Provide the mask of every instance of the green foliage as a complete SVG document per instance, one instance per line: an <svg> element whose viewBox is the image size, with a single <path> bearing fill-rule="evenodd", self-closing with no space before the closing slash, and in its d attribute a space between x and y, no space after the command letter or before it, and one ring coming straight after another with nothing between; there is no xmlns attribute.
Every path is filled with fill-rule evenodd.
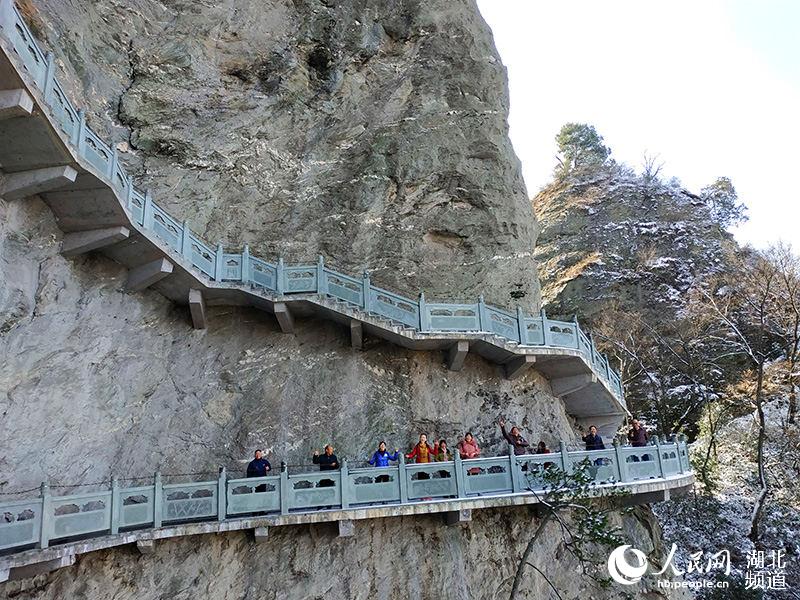
<svg viewBox="0 0 800 600"><path fill-rule="evenodd" d="M714 220L724 229L747 220L746 206L739 201L736 191L730 179L726 177L719 177L715 182L701 190L701 197L707 204Z"/></svg>
<svg viewBox="0 0 800 600"><path fill-rule="evenodd" d="M562 175L577 169L598 166L604 164L611 154L610 149L604 145L603 139L592 125L581 123L567 123L561 129L555 138L558 145L559 157L559 165L556 170L557 175Z"/></svg>

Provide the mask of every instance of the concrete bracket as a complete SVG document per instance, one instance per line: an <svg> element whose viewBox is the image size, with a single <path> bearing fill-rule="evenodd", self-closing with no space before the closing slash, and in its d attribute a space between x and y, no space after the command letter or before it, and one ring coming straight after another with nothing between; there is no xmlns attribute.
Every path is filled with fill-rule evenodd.
<svg viewBox="0 0 800 600"><path fill-rule="evenodd" d="M68 233L64 237L62 244L62 255L69 257L74 256L111 245L128 238L131 232L125 227L121 226L114 227Z"/></svg>
<svg viewBox="0 0 800 600"><path fill-rule="evenodd" d="M274 306L273 310L282 332L285 333L293 333L294 329L294 318L287 304L282 302L276 302Z"/></svg>
<svg viewBox="0 0 800 600"><path fill-rule="evenodd" d="M75 182L77 175L77 171L69 165L64 165L11 173L7 173L0 182L0 196L7 200L16 200L54 189Z"/></svg>
<svg viewBox="0 0 800 600"><path fill-rule="evenodd" d="M140 291L156 283L173 272L173 264L166 259L161 258L130 270L125 288L130 291Z"/></svg>
<svg viewBox="0 0 800 600"><path fill-rule="evenodd" d="M460 371L463 367L466 356L469 350L469 342L465 340L459 340L448 349L446 363L447 361L447 368L452 371Z"/></svg>
<svg viewBox="0 0 800 600"><path fill-rule="evenodd" d="M34 102L32 97L23 89L14 89L12 90L4 90L0 91L0 120L31 115L34 107Z"/></svg>
<svg viewBox="0 0 800 600"><path fill-rule="evenodd" d="M206 306L202 291L198 289L190 289L188 301L193 325L194 329L207 329Z"/></svg>
<svg viewBox="0 0 800 600"><path fill-rule="evenodd" d="M521 376L535 363L536 359L535 355L529 355L525 355L517 356L509 361L504 365L505 377L510 380L516 379Z"/></svg>

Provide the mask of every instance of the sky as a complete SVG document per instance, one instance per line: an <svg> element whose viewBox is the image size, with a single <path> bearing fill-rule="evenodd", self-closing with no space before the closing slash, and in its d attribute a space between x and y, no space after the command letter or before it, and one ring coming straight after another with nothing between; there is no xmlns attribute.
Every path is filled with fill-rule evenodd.
<svg viewBox="0 0 800 600"><path fill-rule="evenodd" d="M663 165L662 174L677 177L694 193L720 176L730 177L742 201L748 206L749 221L734 231L737 240L762 248L781 239L800 251L800 15L800 0L558 0L477 0L482 14L492 29L497 48L508 71L511 108L509 120L511 140L520 159L529 193L532 197L551 177L556 155L555 135L565 122L585 122L596 126L616 160L640 169L645 154L656 156Z"/></svg>

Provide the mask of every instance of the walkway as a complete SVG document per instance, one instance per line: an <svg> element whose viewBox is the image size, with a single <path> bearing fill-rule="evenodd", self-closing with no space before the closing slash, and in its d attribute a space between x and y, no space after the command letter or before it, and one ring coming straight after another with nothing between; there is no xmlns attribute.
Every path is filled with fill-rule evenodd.
<svg viewBox="0 0 800 600"><path fill-rule="evenodd" d="M352 535L354 520L443 512L451 523L469 521L473 509L537 503L533 490L543 493L543 473L549 464L568 472L583 464L595 481L593 490L597 496L612 488L630 491L629 503L646 503L668 499L671 491L683 491L694 482L684 439L677 442L637 448L617 446L606 450L569 452L562 441L559 452L541 455L505 456L423 464L405 464L384 468L349 468L345 460L338 471L293 473L283 470L280 474L259 478L229 479L223 468L215 481L164 484L158 472L152 484L123 488L113 479L110 489L64 496L52 496L44 483L39 497L0 503L0 551L15 553L0 560L0 581L13 576L29 576L34 565L46 571L73 563L76 554L134 542L145 552L152 550L153 540L202 533L254 529L257 539L267 537L267 527L306 523L338 521L340 535ZM47 550L52 541L60 544L59 549Z"/></svg>
<svg viewBox="0 0 800 600"><path fill-rule="evenodd" d="M554 394L562 398L568 413L588 424L591 420L605 433L613 431L626 413L620 378L576 321L565 322L494 307L484 303L454 304L429 302L422 294L414 300L375 286L367 273L357 279L330 269L320 257L316 264L287 265L279 258L274 264L250 255L246 245L241 253L208 244L155 203L150 194L137 189L113 149L87 126L84 111L75 109L55 75L53 54L42 51L11 0L0 0L0 169L0 196L9 201L37 195L50 206L64 235L62 254L72 256L96 250L130 269L126 288L134 291L152 287L179 304L188 305L194 327L206 328L208 304L250 305L274 313L283 332L291 333L296 316L316 316L340 322L349 330L352 346L360 348L367 333L410 349L444 351L446 365L453 370L461 369L468 351L498 365L504 377L516 378L533 365L550 380Z"/></svg>

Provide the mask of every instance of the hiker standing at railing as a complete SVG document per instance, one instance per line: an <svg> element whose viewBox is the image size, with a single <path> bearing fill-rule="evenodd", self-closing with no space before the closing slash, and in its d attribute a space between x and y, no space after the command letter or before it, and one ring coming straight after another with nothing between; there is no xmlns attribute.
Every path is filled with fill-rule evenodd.
<svg viewBox="0 0 800 600"><path fill-rule="evenodd" d="M471 432L467 432L462 440L458 443L457 448L458 451L462 460L474 459L479 457L481 451L472 433ZM466 472L471 475L480 474L480 468L476 467L472 467Z"/></svg>
<svg viewBox="0 0 800 600"><path fill-rule="evenodd" d="M323 454L321 456L319 451L315 450L312 459L312 463L319 465L319 471L337 470L339 467L339 463L338 459L334 453L334 449L332 445L328 444L325 445Z"/></svg>
<svg viewBox="0 0 800 600"><path fill-rule="evenodd" d="M417 463L432 463L434 450L427 442L427 435L423 433L419 437L419 442L415 445L410 453L406 454L406 459L413 460ZM430 477L428 473L424 472L419 472L416 476L420 479L429 479Z"/></svg>
<svg viewBox="0 0 800 600"><path fill-rule="evenodd" d="M627 437L632 447L643 447L648 445L648 436L645 430L637 419L632 420L632 426L629 431Z"/></svg>
<svg viewBox="0 0 800 600"><path fill-rule="evenodd" d="M394 454L390 454L387 450L385 441L381 441L377 450L367 462L372 466L383 468L389 468L389 461L399 461L399 451L395 447ZM375 478L375 482L386 482L390 480L389 475L380 475Z"/></svg>
<svg viewBox="0 0 800 600"><path fill-rule="evenodd" d="M441 462L449 461L453 459L452 453L448 449L446 440L442 439L436 443L434 448L433 459L434 461Z"/></svg>
<svg viewBox="0 0 800 600"><path fill-rule="evenodd" d="M254 459L248 464L246 474L247 478L260 477L266 477L271 470L270 462L267 459L262 457L262 452L260 449L256 449L254 453ZM266 492L266 483L255 487L255 492Z"/></svg>
<svg viewBox="0 0 800 600"><path fill-rule="evenodd" d="M604 450L605 448L603 441L601 437L598 433L597 426L591 425L589 429L589 433L585 436L582 437L582 441L586 444L586 451L597 450Z"/></svg>
<svg viewBox="0 0 800 600"><path fill-rule="evenodd" d="M506 423L502 418L498 422L501 429L501 433L508 443L513 446L515 456L516 455L523 455L527 453L530 446L526 439L521 434L519 430L516 426L512 426L510 432L507 432L505 427Z"/></svg>

